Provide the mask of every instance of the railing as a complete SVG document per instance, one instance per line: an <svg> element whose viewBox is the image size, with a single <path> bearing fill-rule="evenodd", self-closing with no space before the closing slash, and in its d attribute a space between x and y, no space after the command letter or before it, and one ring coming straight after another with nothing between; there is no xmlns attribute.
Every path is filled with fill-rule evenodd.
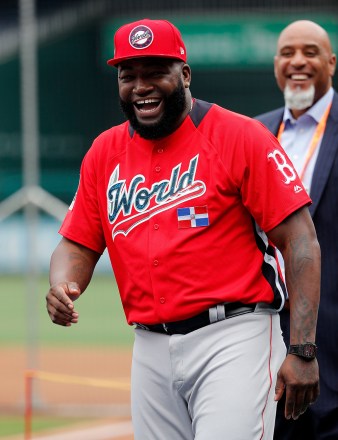
<svg viewBox="0 0 338 440"><path fill-rule="evenodd" d="M117 380L112 380L87 377L75 376L61 374L57 374L43 371L31 370L27 370L24 377L25 385L25 433L24 440L30 440L32 437L32 428L33 406L33 388L32 384L35 379L54 382L62 384L74 384L93 387L108 388L125 391L130 391L130 381L125 379Z"/></svg>

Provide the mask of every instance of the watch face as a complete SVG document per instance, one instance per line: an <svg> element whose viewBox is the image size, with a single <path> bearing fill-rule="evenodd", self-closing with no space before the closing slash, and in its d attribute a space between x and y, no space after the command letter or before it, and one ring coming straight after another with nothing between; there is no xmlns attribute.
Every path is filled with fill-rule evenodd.
<svg viewBox="0 0 338 440"><path fill-rule="evenodd" d="M305 344L304 347L303 355L306 357L312 358L315 357L316 352L315 347L315 345L309 344Z"/></svg>
<svg viewBox="0 0 338 440"><path fill-rule="evenodd" d="M306 343L304 344L294 345L290 345L288 352L288 353L296 355L301 357L306 360L311 360L315 358L316 357L317 347L314 343Z"/></svg>

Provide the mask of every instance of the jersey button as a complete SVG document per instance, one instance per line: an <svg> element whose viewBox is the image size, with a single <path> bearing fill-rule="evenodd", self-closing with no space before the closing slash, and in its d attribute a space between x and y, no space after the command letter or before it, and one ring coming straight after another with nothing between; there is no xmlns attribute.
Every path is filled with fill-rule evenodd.
<svg viewBox="0 0 338 440"><path fill-rule="evenodd" d="M160 297L160 303L163 304L165 303L165 298L164 297Z"/></svg>
<svg viewBox="0 0 338 440"><path fill-rule="evenodd" d="M158 260L155 260L154 259L153 264L155 267L159 265L159 261Z"/></svg>
<svg viewBox="0 0 338 440"><path fill-rule="evenodd" d="M156 165L155 170L157 173L161 171L161 167L160 166L157 166Z"/></svg>
<svg viewBox="0 0 338 440"><path fill-rule="evenodd" d="M159 154L162 154L164 150L162 149L164 148L158 148L157 151Z"/></svg>
<svg viewBox="0 0 338 440"><path fill-rule="evenodd" d="M159 229L159 225L158 224L154 224L154 229L157 230Z"/></svg>

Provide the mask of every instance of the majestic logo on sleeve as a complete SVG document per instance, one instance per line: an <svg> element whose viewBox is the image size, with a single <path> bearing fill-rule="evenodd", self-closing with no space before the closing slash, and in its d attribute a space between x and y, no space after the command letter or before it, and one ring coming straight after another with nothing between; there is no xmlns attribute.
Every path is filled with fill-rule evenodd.
<svg viewBox="0 0 338 440"><path fill-rule="evenodd" d="M190 162L188 170L181 173L181 163L173 168L169 180L163 180L155 183L149 188L142 186L146 179L142 174L135 175L130 183L128 188L124 179L119 179L119 165L117 165L110 177L107 190L108 214L109 223L114 224L112 232L113 241L118 234L127 236L129 232L137 226L154 216L186 201L191 200L200 196L205 193L206 187L204 182L195 179L198 161L198 154ZM123 220L116 222L117 218L121 214L125 217Z"/></svg>

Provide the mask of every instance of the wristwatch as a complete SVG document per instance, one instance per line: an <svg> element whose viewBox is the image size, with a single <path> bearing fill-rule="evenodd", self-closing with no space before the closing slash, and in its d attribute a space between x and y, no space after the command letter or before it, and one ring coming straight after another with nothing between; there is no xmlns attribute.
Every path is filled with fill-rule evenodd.
<svg viewBox="0 0 338 440"><path fill-rule="evenodd" d="M290 345L288 350L288 354L293 354L298 356L308 361L312 360L316 358L317 349L317 345L313 343L309 342L305 342L307 343L296 345Z"/></svg>

